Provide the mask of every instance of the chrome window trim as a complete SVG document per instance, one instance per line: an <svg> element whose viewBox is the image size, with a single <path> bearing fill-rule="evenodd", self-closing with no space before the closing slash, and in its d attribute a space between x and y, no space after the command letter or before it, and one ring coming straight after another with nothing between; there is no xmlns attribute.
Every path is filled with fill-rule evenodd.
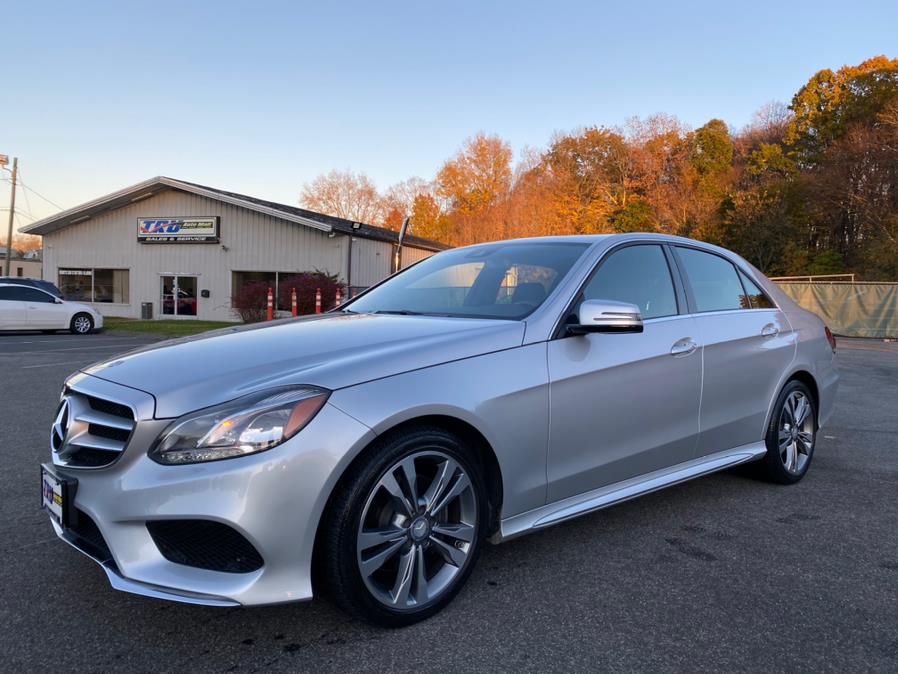
<svg viewBox="0 0 898 674"><path fill-rule="evenodd" d="M764 294L777 310L781 308L753 275L740 264L723 253L697 245L673 241L668 243L680 269L684 286L690 306L690 310L697 315L712 313L718 313L726 311L758 311L762 309L728 309L700 312L696 311L695 299L685 267L677 252L676 248L686 248L716 256L729 262L736 270L740 284L743 288L743 292L747 293L739 273L745 274Z"/></svg>

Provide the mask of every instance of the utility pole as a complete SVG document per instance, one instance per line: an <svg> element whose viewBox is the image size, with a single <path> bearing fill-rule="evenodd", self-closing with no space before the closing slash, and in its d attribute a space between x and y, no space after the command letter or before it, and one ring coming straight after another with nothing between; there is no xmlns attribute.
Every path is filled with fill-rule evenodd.
<svg viewBox="0 0 898 674"><path fill-rule="evenodd" d="M5 276L10 276L12 249L12 239L13 225L15 210L16 187L17 177L17 158L13 158L12 171L12 182L7 234L6 245Z"/></svg>

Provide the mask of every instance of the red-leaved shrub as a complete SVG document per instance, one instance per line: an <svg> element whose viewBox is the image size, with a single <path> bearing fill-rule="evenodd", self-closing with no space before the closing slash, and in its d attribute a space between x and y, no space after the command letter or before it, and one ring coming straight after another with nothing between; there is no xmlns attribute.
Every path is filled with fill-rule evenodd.
<svg viewBox="0 0 898 674"><path fill-rule="evenodd" d="M299 315L315 313L315 298L316 290L320 289L322 297L321 308L322 312L329 310L335 306L336 292L339 288L345 300L345 287L339 280L337 276L318 271L312 272L302 272L291 275L281 275L278 292L278 306L287 311L291 309L292 290L296 288L298 311Z"/></svg>
<svg viewBox="0 0 898 674"><path fill-rule="evenodd" d="M232 306L235 313L246 323L260 322L266 318L267 308L267 300L269 284L262 281L255 281L243 284L232 298Z"/></svg>

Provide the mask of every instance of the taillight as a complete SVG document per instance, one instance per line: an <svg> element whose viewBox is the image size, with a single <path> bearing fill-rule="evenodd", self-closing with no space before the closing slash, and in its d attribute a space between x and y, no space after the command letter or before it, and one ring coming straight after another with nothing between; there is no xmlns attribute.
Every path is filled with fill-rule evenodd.
<svg viewBox="0 0 898 674"><path fill-rule="evenodd" d="M825 325L825 334L833 352L835 353L837 345L836 339L830 329Z"/></svg>

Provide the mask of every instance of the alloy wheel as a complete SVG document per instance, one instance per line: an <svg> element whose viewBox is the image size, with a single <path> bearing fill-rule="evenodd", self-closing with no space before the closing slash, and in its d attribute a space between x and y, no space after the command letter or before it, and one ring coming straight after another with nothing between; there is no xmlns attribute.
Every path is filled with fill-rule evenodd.
<svg viewBox="0 0 898 674"><path fill-rule="evenodd" d="M814 421L811 402L803 392L795 390L791 392L784 402L780 417L778 436L778 448L783 465L788 472L797 476L803 472L813 450L815 437Z"/></svg>
<svg viewBox="0 0 898 674"><path fill-rule="evenodd" d="M430 450L418 452L402 459L385 472L370 492L363 510L357 538L357 564L366 587L379 602L395 610L417 609L439 598L453 583L467 563L477 535L477 497L469 475L458 461L440 451Z"/></svg>
<svg viewBox="0 0 898 674"><path fill-rule="evenodd" d="M84 316L78 316L74 319L73 324L75 332L80 334L84 334L90 331L91 327L91 321L88 317Z"/></svg>

